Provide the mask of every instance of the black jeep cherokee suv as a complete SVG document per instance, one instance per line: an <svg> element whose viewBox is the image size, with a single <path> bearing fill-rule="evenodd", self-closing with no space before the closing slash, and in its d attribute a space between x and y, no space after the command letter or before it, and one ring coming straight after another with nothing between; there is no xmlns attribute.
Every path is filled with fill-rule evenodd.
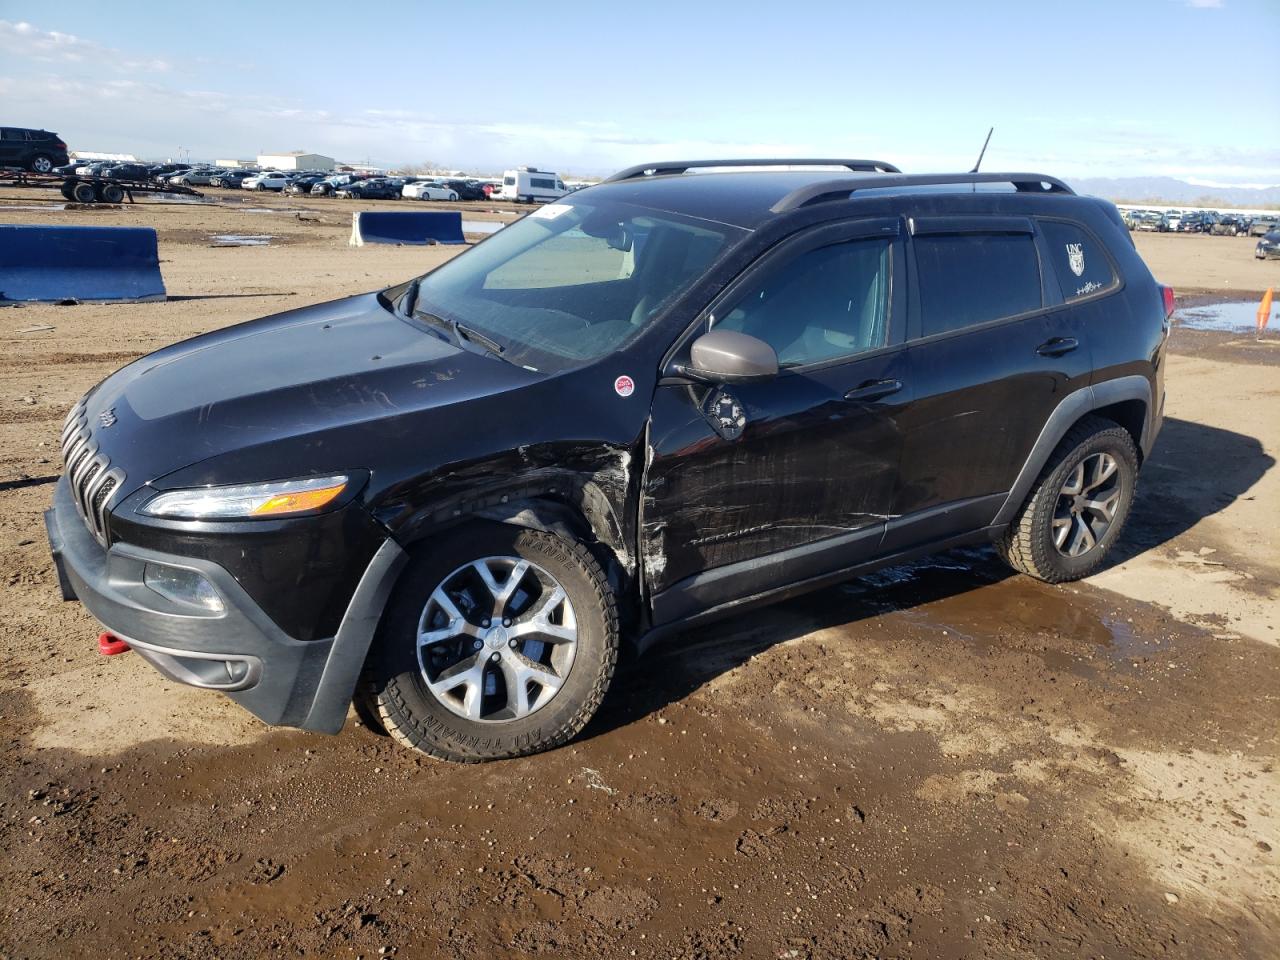
<svg viewBox="0 0 1280 960"><path fill-rule="evenodd" d="M51 173L54 167L69 164L67 145L57 134L45 130L14 127L0 127L0 167L14 167L42 174Z"/></svg>
<svg viewBox="0 0 1280 960"><path fill-rule="evenodd" d="M74 405L61 436L66 468L46 520L64 591L170 678L226 692L265 721L336 733L350 706L408 746L456 761L506 757L561 745L583 728L608 689L622 642L643 646L670 631L952 545L991 540L1015 568L1052 583L1086 576L1101 564L1128 515L1140 465L1161 424L1163 359L1173 292L1152 280L1114 207L1040 174L905 176L880 161L772 161L783 170L726 160L638 167L536 211L422 277L387 290L271 316L175 344L122 368Z"/></svg>

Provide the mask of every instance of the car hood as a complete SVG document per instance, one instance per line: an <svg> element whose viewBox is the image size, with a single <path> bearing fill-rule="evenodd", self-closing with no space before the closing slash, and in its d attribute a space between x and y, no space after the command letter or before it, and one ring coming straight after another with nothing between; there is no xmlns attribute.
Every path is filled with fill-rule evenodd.
<svg viewBox="0 0 1280 960"><path fill-rule="evenodd" d="M317 460L315 468L341 468L343 464L323 464L324 438L329 432L371 421L404 416L513 389L541 379L541 375L487 356L462 350L385 309L376 294L367 294L256 320L176 344L133 362L108 378L86 395L85 415L98 449L127 474L127 492L188 466L238 450L302 437Z"/></svg>

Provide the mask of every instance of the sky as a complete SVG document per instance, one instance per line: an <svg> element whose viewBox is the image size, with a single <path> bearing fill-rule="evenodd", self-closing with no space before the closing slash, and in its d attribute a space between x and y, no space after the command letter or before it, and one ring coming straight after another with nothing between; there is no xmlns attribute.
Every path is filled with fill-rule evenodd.
<svg viewBox="0 0 1280 960"><path fill-rule="evenodd" d="M132 153L147 159L220 159L296 150L392 165L428 163L480 173L529 164L583 177L646 161L712 157L827 156L884 159L910 171L969 169L990 126L996 127L983 169L1032 170L1068 177L1172 176L1207 184L1280 185L1280 0L1075 0L1071 2L926 0L759 3L710 0L624 4L493 2L272 3L225 0L213 4L0 0L0 123L53 129L75 150Z"/></svg>

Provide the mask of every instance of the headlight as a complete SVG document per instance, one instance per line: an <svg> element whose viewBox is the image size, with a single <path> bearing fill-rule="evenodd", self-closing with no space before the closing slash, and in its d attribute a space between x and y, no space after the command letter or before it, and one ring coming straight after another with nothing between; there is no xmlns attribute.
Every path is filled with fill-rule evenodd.
<svg viewBox="0 0 1280 960"><path fill-rule="evenodd" d="M206 487L161 493L143 505L140 512L149 516L180 519L211 520L286 516L316 510L328 504L341 494L350 479L346 476L329 476L256 484Z"/></svg>

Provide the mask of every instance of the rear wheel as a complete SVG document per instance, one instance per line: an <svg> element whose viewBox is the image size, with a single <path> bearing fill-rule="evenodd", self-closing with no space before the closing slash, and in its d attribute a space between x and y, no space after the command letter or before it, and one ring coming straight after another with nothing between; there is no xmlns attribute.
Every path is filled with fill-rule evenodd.
<svg viewBox="0 0 1280 960"><path fill-rule="evenodd" d="M470 762L519 756L558 747L580 732L597 709L612 678L618 656L619 632L616 604L603 570L585 546L547 533L494 524L465 528L442 540L414 560L401 578L371 653L356 698L375 711L390 735L402 744L441 759Z"/></svg>
<svg viewBox="0 0 1280 960"><path fill-rule="evenodd" d="M91 183L82 181L75 183L72 189L73 198L76 202L83 203L93 203L98 199L96 187Z"/></svg>
<svg viewBox="0 0 1280 960"><path fill-rule="evenodd" d="M52 158L46 154L40 153L33 156L29 162L29 169L33 172L43 174L49 173L53 168L54 164Z"/></svg>
<svg viewBox="0 0 1280 960"><path fill-rule="evenodd" d="M1138 474L1138 452L1128 431L1112 422L1091 415L1072 428L1058 446L1017 517L997 545L1007 562L1016 570L1052 583L1081 579L1095 573L1120 534L1132 503Z"/></svg>
<svg viewBox="0 0 1280 960"><path fill-rule="evenodd" d="M101 193L101 197L104 202L115 204L121 203L124 198L124 192L122 187L117 184L107 184L102 187Z"/></svg>

